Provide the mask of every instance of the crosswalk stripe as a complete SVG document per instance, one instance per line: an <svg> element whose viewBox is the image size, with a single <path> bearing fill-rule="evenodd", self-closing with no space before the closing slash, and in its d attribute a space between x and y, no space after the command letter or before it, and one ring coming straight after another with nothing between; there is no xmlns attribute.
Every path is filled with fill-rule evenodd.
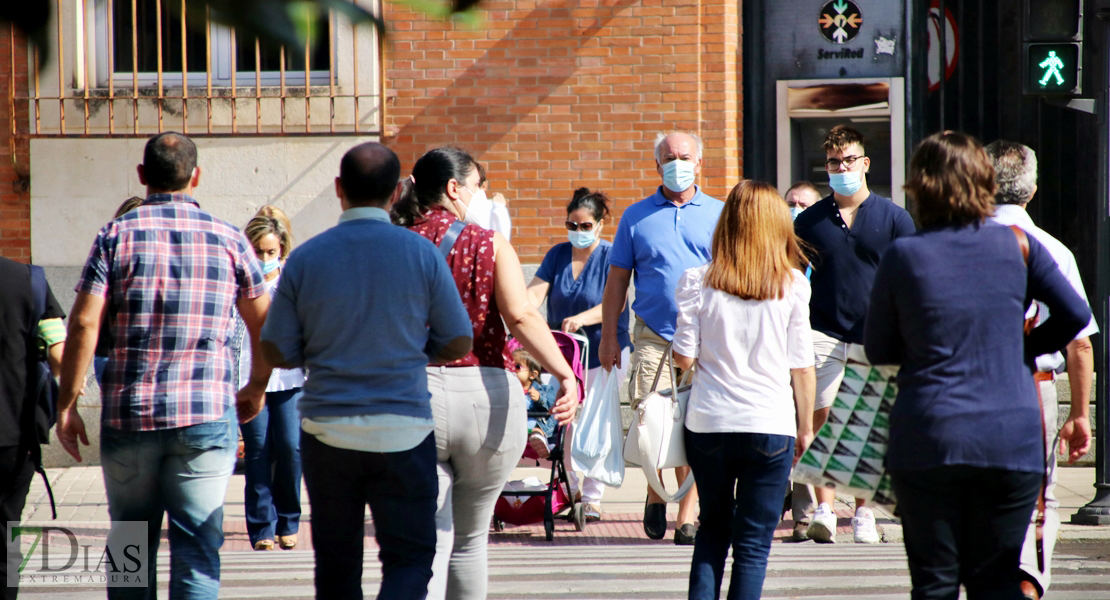
<svg viewBox="0 0 1110 600"><path fill-rule="evenodd" d="M489 548L489 596L491 600L526 598L682 598L686 594L692 548L660 545L651 548L619 546L502 546L495 544ZM904 549L899 545L851 545L775 544L772 548L763 596L829 600L849 596L866 600L904 599L909 594L910 584ZM314 594L313 578L314 558L312 551L296 550L271 552L231 551L221 553L221 598L234 599L269 598L311 598ZM1110 564L1060 553L1055 562L1053 597L1062 600L1093 600L1110 597L1103 587L1110 573ZM84 587L60 592L59 588L23 588L20 596L90 600L103 598L103 590ZM367 598L375 597L382 578L376 550L365 553L363 588ZM164 551L159 554L159 588L166 588L169 577L169 555Z"/></svg>

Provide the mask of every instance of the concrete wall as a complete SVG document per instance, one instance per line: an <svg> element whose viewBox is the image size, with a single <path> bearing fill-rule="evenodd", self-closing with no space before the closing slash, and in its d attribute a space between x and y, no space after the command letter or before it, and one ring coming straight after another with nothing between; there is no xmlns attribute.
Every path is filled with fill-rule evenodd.
<svg viewBox="0 0 1110 600"><path fill-rule="evenodd" d="M302 241L334 225L341 211L333 187L342 153L358 143L376 138L343 137L196 138L202 175L195 196L205 210L241 228L262 205L274 204L290 215L297 240ZM119 204L130 196L145 196L145 190L138 180L135 167L141 162L145 139L82 139L40 138L31 141L31 251L36 265L67 268L84 264L97 231L112 218Z"/></svg>

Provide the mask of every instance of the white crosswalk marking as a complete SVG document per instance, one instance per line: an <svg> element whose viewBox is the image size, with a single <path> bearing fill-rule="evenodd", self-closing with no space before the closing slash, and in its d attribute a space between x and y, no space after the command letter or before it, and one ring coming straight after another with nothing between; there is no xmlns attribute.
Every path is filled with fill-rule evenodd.
<svg viewBox="0 0 1110 600"><path fill-rule="evenodd" d="M549 598L643 599L658 598L685 598L692 549L666 545L650 546L578 546L558 545L514 546L493 544L490 548L489 598L494 599ZM777 543L773 545L763 597L823 599L903 600L908 597L910 584L904 551L900 544L823 546ZM263 598L313 598L313 554L309 551L269 552L222 552L221 598L236 599ZM1056 557L1052 598L1063 600L1110 600L1110 564L1060 553ZM103 589L28 591L20 596L81 600L103 599ZM365 597L374 599L381 581L376 551L366 552L364 587ZM168 554L163 552L159 559L159 586L164 589L168 580Z"/></svg>

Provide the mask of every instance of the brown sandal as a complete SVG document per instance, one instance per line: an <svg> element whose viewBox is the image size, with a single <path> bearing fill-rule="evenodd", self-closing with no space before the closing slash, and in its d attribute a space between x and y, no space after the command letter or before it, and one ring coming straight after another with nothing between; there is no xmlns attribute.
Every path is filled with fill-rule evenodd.
<svg viewBox="0 0 1110 600"><path fill-rule="evenodd" d="M275 550L274 541L270 539L263 539L265 540L260 540L254 544L254 550L259 551L268 551Z"/></svg>
<svg viewBox="0 0 1110 600"><path fill-rule="evenodd" d="M291 534L293 535L281 536L282 535L277 536L277 540L280 547L285 550L290 550L295 548L297 544L297 538L296 534Z"/></svg>

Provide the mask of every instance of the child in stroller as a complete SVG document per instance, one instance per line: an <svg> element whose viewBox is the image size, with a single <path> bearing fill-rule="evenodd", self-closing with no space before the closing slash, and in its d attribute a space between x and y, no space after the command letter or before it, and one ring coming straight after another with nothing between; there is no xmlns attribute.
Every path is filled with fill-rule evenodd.
<svg viewBox="0 0 1110 600"><path fill-rule="evenodd" d="M555 402L557 390L555 385L546 385L541 381L542 369L538 362L522 347L517 347L512 354L514 368L522 385L528 413L549 413ZM540 459L547 459L555 442L556 423L554 417L549 415L541 418L529 417L528 422L529 433L528 444Z"/></svg>

